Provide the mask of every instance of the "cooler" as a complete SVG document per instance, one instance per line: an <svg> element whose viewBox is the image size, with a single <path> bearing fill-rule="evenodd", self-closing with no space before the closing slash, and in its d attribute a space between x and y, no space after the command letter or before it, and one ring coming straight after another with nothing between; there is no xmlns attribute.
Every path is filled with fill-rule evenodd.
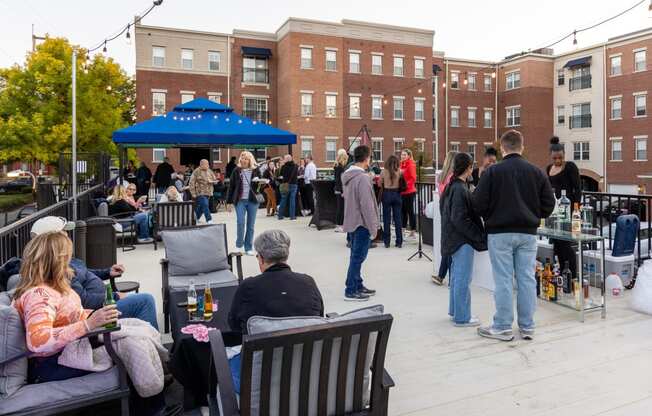
<svg viewBox="0 0 652 416"><path fill-rule="evenodd" d="M630 283L634 273L635 261L634 255L614 257L610 250L606 250L605 257L606 276L613 273L619 276L625 286ZM596 250L587 250L583 252L583 272L586 278L588 272L589 279L592 286L599 287L597 283L602 280L592 276L601 275L600 252Z"/></svg>

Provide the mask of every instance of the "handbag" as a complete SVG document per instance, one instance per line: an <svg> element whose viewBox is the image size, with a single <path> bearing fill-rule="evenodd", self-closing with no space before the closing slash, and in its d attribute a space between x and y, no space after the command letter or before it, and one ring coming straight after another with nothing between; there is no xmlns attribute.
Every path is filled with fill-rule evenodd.
<svg viewBox="0 0 652 416"><path fill-rule="evenodd" d="M285 194L289 193L289 183L281 183L279 187L280 193Z"/></svg>
<svg viewBox="0 0 652 416"><path fill-rule="evenodd" d="M407 189L407 183L405 179L402 174L401 172L399 175L399 189L398 187L399 193L402 193L406 191Z"/></svg>

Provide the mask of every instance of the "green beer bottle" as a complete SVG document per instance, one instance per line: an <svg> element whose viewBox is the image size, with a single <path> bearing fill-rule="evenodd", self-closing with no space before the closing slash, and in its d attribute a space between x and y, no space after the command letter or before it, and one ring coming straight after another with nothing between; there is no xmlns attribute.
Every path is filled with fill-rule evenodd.
<svg viewBox="0 0 652 416"><path fill-rule="evenodd" d="M104 302L104 306L111 305L115 304L116 303L114 299L112 289L110 284L106 284L105 286L106 292L106 296ZM110 329L115 328L117 325L116 321L112 323L108 323L104 325L105 328Z"/></svg>

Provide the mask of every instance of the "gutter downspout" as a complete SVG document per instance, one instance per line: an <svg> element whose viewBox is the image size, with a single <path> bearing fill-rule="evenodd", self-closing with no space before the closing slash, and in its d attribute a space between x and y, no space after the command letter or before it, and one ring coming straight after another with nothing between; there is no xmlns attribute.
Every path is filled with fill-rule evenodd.
<svg viewBox="0 0 652 416"><path fill-rule="evenodd" d="M607 83L607 76L606 72L607 64L607 54L606 43L603 47L603 187L602 192L607 192L608 187L607 178L607 152L609 151L608 147L607 128Z"/></svg>
<svg viewBox="0 0 652 416"><path fill-rule="evenodd" d="M494 121L494 133L495 135L494 139L494 143L498 143L498 126L499 120L498 97L498 83L499 79L498 68L498 64L496 64L494 69L495 77L495 95L494 116L495 120Z"/></svg>
<svg viewBox="0 0 652 416"><path fill-rule="evenodd" d="M449 104L448 95L449 88L448 84L449 74L449 63L446 59L446 65L445 63L446 71L446 75L444 83L445 87L445 123L446 121L445 128L445 152L448 153L449 147Z"/></svg>
<svg viewBox="0 0 652 416"><path fill-rule="evenodd" d="M227 57L228 61L227 70L227 106L231 106L230 98L231 82L232 53L231 42L231 36L227 34ZM229 146L227 149L227 156L226 161L228 162L230 159L230 152L231 148Z"/></svg>
<svg viewBox="0 0 652 416"><path fill-rule="evenodd" d="M435 86L434 91L435 99L434 118L434 127L435 149L435 159L436 169L440 168L439 167L439 128L438 123L439 119L438 115L439 107L439 95L438 91L439 87L439 76L435 74L434 79Z"/></svg>

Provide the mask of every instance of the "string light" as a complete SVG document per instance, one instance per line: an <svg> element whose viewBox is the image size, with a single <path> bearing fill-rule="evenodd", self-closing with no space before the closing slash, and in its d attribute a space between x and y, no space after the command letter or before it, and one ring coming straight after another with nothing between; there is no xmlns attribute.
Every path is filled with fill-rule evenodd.
<svg viewBox="0 0 652 416"><path fill-rule="evenodd" d="M270 119L268 122L268 125L272 125L272 121Z"/></svg>
<svg viewBox="0 0 652 416"><path fill-rule="evenodd" d="M419 95L420 94L422 93L422 89L420 87L418 90Z"/></svg>
<svg viewBox="0 0 652 416"><path fill-rule="evenodd" d="M130 26L130 24L128 24L127 27L126 36L126 40L128 45L131 45L132 41L131 43Z"/></svg>
<svg viewBox="0 0 652 416"><path fill-rule="evenodd" d="M496 77L496 72L492 72L491 76L494 80Z"/></svg>
<svg viewBox="0 0 652 416"><path fill-rule="evenodd" d="M290 124L290 120L288 118L286 121L286 124Z"/></svg>
<svg viewBox="0 0 652 416"><path fill-rule="evenodd" d="M108 85L106 88L107 91L111 91L112 89L111 85Z"/></svg>
<svg viewBox="0 0 652 416"><path fill-rule="evenodd" d="M102 51L104 52L102 53L107 53L107 49L106 45L107 41L105 39L104 44L104 46Z"/></svg>
<svg viewBox="0 0 652 416"><path fill-rule="evenodd" d="M576 36L577 31L574 31L573 34L573 45L577 45L578 44Z"/></svg>

